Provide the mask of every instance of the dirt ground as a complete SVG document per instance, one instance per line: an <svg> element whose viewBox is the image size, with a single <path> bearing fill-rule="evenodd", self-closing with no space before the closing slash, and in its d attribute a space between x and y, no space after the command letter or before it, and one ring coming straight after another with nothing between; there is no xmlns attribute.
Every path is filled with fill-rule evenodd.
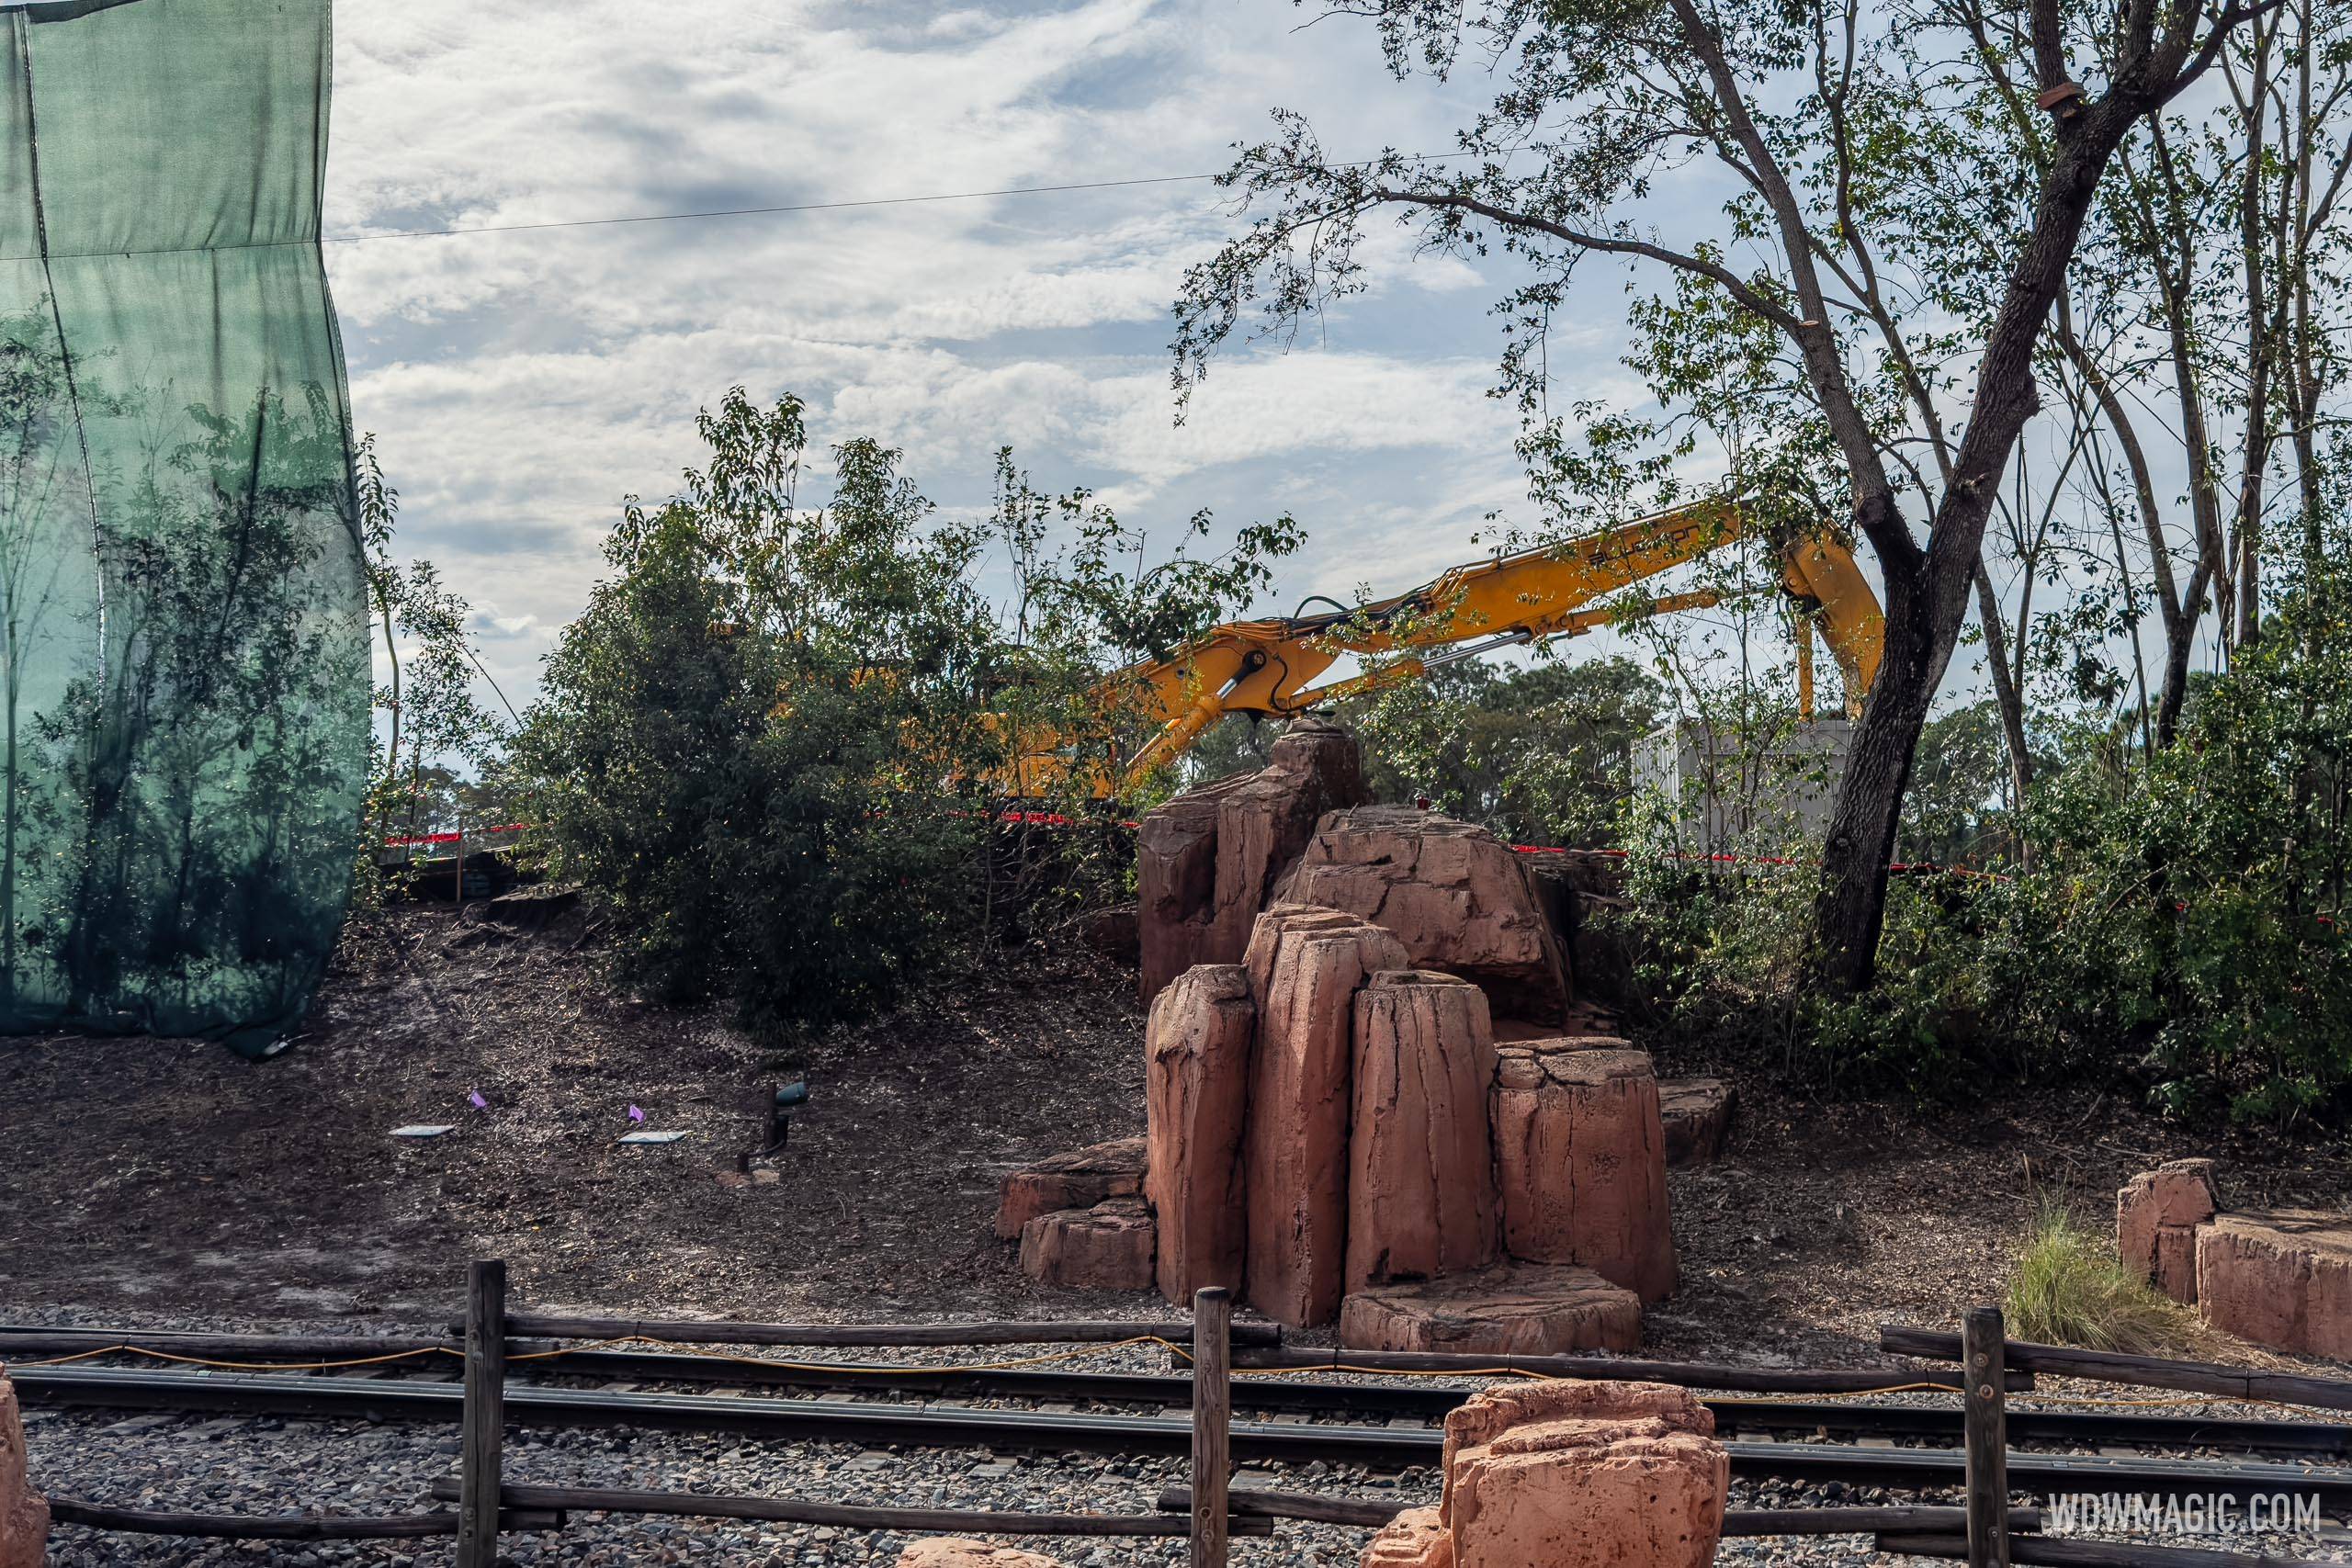
<svg viewBox="0 0 2352 1568"><path fill-rule="evenodd" d="M250 1064L216 1046L146 1040L0 1040L0 1309L248 1317L433 1321L457 1310L467 1258L506 1258L518 1305L769 1318L1147 1312L1146 1296L1071 1296L1031 1286L988 1228L999 1179L1040 1155L1141 1130L1141 1017L1129 973L1090 960L944 993L885 1021L838 1032L795 1059L705 1013L683 1013L635 1001L602 978L596 942L574 916L526 934L440 908L403 909L376 940L354 943L322 990L306 1032L277 1059ZM1748 1083L1724 1159L1672 1178L1684 1289L1651 1312L1646 1343L1656 1353L1840 1361L1870 1359L1879 1321L1951 1325L1960 1307L1998 1294L2010 1250L2038 1203L2055 1199L2103 1214L2121 1179L2168 1156L2220 1155L2229 1203L2346 1202L2352 1155L2327 1144L2192 1134L2090 1097L1920 1116L1894 1105L1807 1105ZM718 1179L754 1139L753 1090L789 1070L806 1070L813 1090L772 1184L730 1189ZM631 1105L684 1142L623 1147ZM389 1135L411 1122L456 1122L453 1134L419 1143Z"/></svg>

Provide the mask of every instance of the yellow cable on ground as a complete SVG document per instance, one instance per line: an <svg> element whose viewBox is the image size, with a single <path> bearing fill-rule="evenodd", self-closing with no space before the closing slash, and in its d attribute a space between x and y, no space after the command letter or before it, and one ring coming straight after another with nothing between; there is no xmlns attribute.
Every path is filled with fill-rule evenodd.
<svg viewBox="0 0 2352 1568"><path fill-rule="evenodd" d="M62 1366L101 1357L121 1354L142 1356L173 1363L218 1370L272 1371L327 1371L384 1364L434 1355L460 1355L449 1347L435 1346L366 1358L310 1362L254 1361L222 1360L188 1356L126 1343L45 1359L0 1364L0 1369L11 1364L18 1369Z"/></svg>

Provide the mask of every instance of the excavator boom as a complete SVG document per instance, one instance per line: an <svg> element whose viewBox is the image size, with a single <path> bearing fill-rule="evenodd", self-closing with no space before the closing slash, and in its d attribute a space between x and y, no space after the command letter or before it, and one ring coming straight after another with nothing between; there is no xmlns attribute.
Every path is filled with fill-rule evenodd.
<svg viewBox="0 0 2352 1568"><path fill-rule="evenodd" d="M1739 537L1744 521L1736 503L1713 499L1546 547L1456 567L1419 588L1354 610L1221 625L1171 653L1108 676L1097 692L1106 706L1132 701L1157 731L1131 759L1079 760L1054 738L1039 737L1018 764L1012 794L1037 794L1080 770L1098 796L1108 796L1176 757L1227 713L1292 716L1339 698L1421 677L1431 668L1500 647L1576 636L1623 616L1623 607L1598 602ZM1815 620L1839 664L1852 713L1874 680L1884 640L1883 612L1848 547L1826 533L1783 549L1783 581L1799 608L1800 700L1807 717L1813 706L1809 634ZM1347 681L1314 686L1341 655L1407 654ZM1712 606L1721 595L1701 590L1655 600L1634 613L1654 614Z"/></svg>

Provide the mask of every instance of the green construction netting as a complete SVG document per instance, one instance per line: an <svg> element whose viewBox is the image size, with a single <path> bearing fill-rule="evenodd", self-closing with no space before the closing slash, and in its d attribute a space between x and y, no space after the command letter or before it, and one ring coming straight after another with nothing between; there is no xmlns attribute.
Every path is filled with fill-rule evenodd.
<svg viewBox="0 0 2352 1568"><path fill-rule="evenodd" d="M0 12L7 32L0 75L0 1032L59 1029L214 1036L260 1055L300 1017L328 956L348 892L367 749L369 672L343 360L318 243L331 56L330 0L55 0Z"/></svg>

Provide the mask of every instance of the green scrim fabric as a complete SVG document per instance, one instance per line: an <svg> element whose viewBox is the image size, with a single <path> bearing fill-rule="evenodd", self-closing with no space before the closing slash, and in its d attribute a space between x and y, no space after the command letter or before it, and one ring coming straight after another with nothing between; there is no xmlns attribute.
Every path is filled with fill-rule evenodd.
<svg viewBox="0 0 2352 1568"><path fill-rule="evenodd" d="M367 751L368 652L342 355L318 244L331 60L330 0L51 0L0 13L7 51L0 65L0 1032L59 1029L210 1036L266 1055L300 1016L328 957L348 891Z"/></svg>

